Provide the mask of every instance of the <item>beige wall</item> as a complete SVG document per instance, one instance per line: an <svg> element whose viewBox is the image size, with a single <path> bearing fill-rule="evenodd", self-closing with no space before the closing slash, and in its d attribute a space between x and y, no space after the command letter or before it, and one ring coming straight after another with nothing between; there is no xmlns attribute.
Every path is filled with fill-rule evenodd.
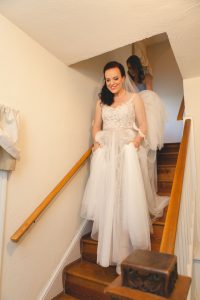
<svg viewBox="0 0 200 300"><path fill-rule="evenodd" d="M0 103L19 110L21 117L20 139L21 159L17 164L17 168L9 177L4 242L3 268L1 284L1 300L36 300L41 291L48 282L49 278L65 252L80 224L79 212L82 195L88 171L87 167L83 168L80 172L61 193L39 220L32 227L23 239L17 244L13 244L9 239L11 235L24 220L66 173L87 149L90 143L90 134L92 115L95 103L93 96L97 82L99 81L101 68L109 59L114 58L115 53L107 54L103 55L96 60L90 60L72 67L67 67L28 36L0 15L0 35L1 39L0 56ZM131 47L125 47L116 52L121 57L130 55Z"/></svg>
<svg viewBox="0 0 200 300"><path fill-rule="evenodd" d="M160 43L155 44L148 47L148 54L149 60L153 69L154 79L153 83L154 89L162 99L165 105L167 113L167 118L164 142L175 142L180 141L182 134L182 122L176 120L180 105L183 95L183 80L171 48L169 41L165 41Z"/></svg>

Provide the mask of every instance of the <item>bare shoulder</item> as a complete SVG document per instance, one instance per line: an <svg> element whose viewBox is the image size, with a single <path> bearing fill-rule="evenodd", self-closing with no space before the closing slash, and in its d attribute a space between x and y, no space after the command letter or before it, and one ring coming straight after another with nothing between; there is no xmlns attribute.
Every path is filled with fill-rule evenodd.
<svg viewBox="0 0 200 300"><path fill-rule="evenodd" d="M140 95L138 94L140 93L134 93L132 94L133 96L132 95L133 101L135 104L138 103L142 102L142 99Z"/></svg>
<svg viewBox="0 0 200 300"><path fill-rule="evenodd" d="M128 92L127 95L127 101L132 100L134 101L135 98L137 98L138 93L133 92L132 94L132 92Z"/></svg>

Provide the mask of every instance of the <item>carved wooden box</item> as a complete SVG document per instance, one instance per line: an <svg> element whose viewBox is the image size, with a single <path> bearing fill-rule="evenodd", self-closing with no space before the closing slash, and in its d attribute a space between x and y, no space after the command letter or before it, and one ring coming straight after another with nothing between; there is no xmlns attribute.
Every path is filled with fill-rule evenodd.
<svg viewBox="0 0 200 300"><path fill-rule="evenodd" d="M178 276L177 271L177 261L176 256L167 254L161 253L145 250L135 250L132 254L123 261L121 266L122 270L122 285L132 288L166 297L170 295L174 287L176 280Z"/></svg>

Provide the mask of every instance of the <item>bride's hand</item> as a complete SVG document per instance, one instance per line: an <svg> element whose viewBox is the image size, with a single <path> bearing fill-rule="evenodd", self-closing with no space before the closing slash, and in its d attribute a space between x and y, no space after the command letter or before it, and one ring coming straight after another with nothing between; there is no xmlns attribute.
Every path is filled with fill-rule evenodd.
<svg viewBox="0 0 200 300"><path fill-rule="evenodd" d="M95 152L100 146L101 145L97 142L94 142L92 149L92 152Z"/></svg>
<svg viewBox="0 0 200 300"><path fill-rule="evenodd" d="M136 149L138 150L142 142L143 138L139 135L137 135L134 140L133 143Z"/></svg>

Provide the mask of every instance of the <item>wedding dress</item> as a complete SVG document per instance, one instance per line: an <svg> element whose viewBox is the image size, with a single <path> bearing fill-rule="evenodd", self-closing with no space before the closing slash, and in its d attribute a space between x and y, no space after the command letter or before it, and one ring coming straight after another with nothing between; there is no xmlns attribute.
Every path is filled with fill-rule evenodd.
<svg viewBox="0 0 200 300"><path fill-rule="evenodd" d="M84 194L81 213L82 217L93 221L92 238L98 240L97 259L97 263L105 267L114 264L118 266L134 249L150 249L150 222L149 213L140 161L143 160L147 163L146 149L142 144L138 151L134 146L132 142L137 133L135 126L136 119L134 105L134 101L138 94L130 94L130 99L119 106L113 107L102 104L102 109L103 129L97 133L95 139L101 146L93 153L90 168L90 174Z"/></svg>

